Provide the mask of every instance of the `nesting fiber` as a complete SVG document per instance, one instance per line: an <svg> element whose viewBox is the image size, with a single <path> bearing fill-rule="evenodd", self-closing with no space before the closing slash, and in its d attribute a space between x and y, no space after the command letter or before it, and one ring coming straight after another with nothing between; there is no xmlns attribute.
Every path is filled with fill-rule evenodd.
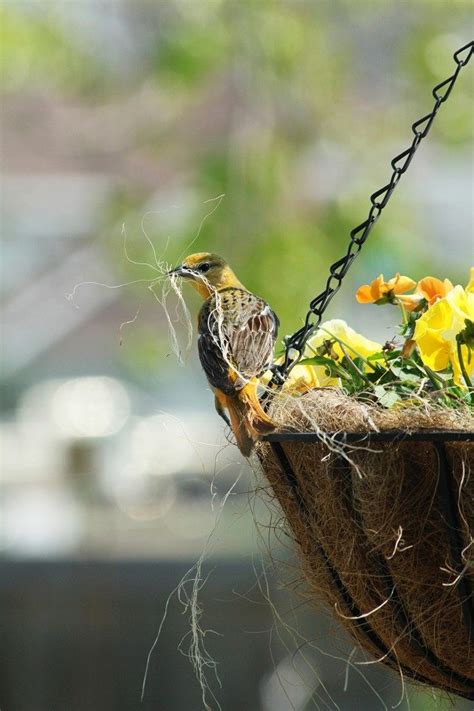
<svg viewBox="0 0 474 711"><path fill-rule="evenodd" d="M474 413L469 409L449 409L427 404L388 410L350 398L336 389L323 388L297 398L281 395L273 401L271 414L284 430L320 433L317 442L280 441L280 459L267 441L260 444L258 454L301 554L304 573L314 597L325 599L352 634L373 656L415 680L474 699L474 630L469 625L469 605L474 601L465 599L474 587L473 533L474 529L474 441L436 443L431 441L361 442L343 445L326 437L327 432L385 432L474 431ZM456 531L448 530L450 523L446 511L446 498L455 506ZM440 457L444 457L448 481L441 480ZM453 551L453 534L458 543L457 556ZM282 467L281 456L290 467Z"/></svg>

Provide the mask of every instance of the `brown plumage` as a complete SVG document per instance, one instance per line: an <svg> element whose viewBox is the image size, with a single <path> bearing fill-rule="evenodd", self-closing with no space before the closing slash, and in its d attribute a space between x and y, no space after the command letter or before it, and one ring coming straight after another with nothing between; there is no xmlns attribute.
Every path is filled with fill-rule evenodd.
<svg viewBox="0 0 474 711"><path fill-rule="evenodd" d="M187 257L182 264L171 272L189 280L205 300L199 313L198 324L199 339L198 346L200 360L209 382L214 389L216 410L231 426L241 452L247 457L250 453L254 442L258 435L274 430L274 425L260 404L257 394L257 379L271 363L279 323L277 317L265 301L248 291L241 283L223 259L212 253L199 253ZM228 411L230 423L223 411Z"/></svg>

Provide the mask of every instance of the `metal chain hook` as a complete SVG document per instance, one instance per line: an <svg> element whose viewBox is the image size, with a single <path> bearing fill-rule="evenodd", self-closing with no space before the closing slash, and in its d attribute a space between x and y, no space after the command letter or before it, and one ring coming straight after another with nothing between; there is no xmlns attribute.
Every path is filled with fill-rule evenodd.
<svg viewBox="0 0 474 711"><path fill-rule="evenodd" d="M435 86L432 91L435 102L431 112L413 123L412 130L414 137L410 146L391 160L392 172L389 182L370 196L371 206L366 220L351 231L349 245L346 255L331 265L325 289L310 302L304 324L299 330L284 339L285 351L283 362L272 366L273 374L268 386L275 388L282 385L292 368L301 360L307 340L317 329L321 323L323 315L331 300L340 289L342 282L352 263L360 252L371 231L390 199L401 177L407 170L421 142L428 134L440 107L448 98L455 84L461 69L468 64L474 51L474 42L473 40L456 51L452 56L457 66L452 75Z"/></svg>

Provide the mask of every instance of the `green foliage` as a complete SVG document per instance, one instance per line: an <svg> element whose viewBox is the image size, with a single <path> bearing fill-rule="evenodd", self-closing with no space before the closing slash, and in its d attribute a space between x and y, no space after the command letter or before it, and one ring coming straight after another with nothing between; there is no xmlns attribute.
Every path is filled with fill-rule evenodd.
<svg viewBox="0 0 474 711"><path fill-rule="evenodd" d="M163 33L162 40L157 49L155 60L155 72L160 81L169 81L176 89L176 85L183 90L190 90L204 80L208 82L212 77L212 73L217 70L221 58L228 52L228 37L224 26L220 23L213 24L212 30L206 23L197 21L191 22L187 21L185 17L181 17L174 26Z"/></svg>
<svg viewBox="0 0 474 711"><path fill-rule="evenodd" d="M54 86L69 94L77 93L88 94L97 90L105 83L99 67L92 55L85 52L59 24L52 13L40 13L22 14L4 5L0 7L1 92L19 92L27 86L30 90L34 84L40 90Z"/></svg>
<svg viewBox="0 0 474 711"><path fill-rule="evenodd" d="M391 408L405 402L412 404L422 403L429 400L450 408L462 406L468 404L474 405L474 390L464 367L460 347L474 331L474 324L466 318L466 329L457 336L458 355L467 388L461 387L455 382L453 369L451 363L445 370L435 372L423 362L412 338L417 315L412 313L399 329L405 338L396 345L392 340L381 351L362 358L350 344L336 337L328 337L316 351L316 355L299 360L299 366L323 366L326 376L338 379L340 387L347 393L368 402L376 403L386 408ZM421 302L420 308L426 310L427 306L426 302ZM339 346L339 353L333 346Z"/></svg>
<svg viewBox="0 0 474 711"><path fill-rule="evenodd" d="M211 198L226 193L220 207L205 221L192 249L217 251L226 257L249 288L265 297L280 315L283 336L301 325L309 301L325 284L329 264L345 252L350 230L366 217L369 194L388 178L389 160L410 139L410 123L430 108L430 88L453 69L451 52L462 43L470 12L468 4L455 2L457 13L446 3L414 2L408 12L393 13L393 3L310 2L276 3L257 0L205 0L193 3L171 0L165 4L137 3L133 13L139 28L147 28L136 54L141 54L132 71L115 76L109 65L93 52L55 11L20 12L11 6L1 9L3 85L5 91L50 87L81 102L92 97L98 105L117 90L133 104L136 131L125 131L121 152L136 159L98 226L108 260L122 282L149 275L124 259L120 229L124 222L136 260L150 262L150 249L141 232L141 222L156 194L183 187L193 193L192 207L184 211L176 229L164 228L160 216L146 224L159 253L171 238L165 258L173 263L196 234ZM415 277L440 270L432 251L426 249L426 239L432 239L430 217L413 197L414 191L400 188L357 263L369 275L401 269ZM472 134L468 78L461 78L430 139L434 156L445 145L464 149ZM122 156L110 155L112 165L121 167ZM463 278L461 263L458 274L446 274L455 282ZM117 126L121 122L120 104L116 106ZM129 108L124 123L131 122ZM379 55L380 68L372 62Z"/></svg>

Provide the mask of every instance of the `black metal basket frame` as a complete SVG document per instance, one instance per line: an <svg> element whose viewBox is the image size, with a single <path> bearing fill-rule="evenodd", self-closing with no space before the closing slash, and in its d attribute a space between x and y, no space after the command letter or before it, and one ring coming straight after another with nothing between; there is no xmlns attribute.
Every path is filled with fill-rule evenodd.
<svg viewBox="0 0 474 711"><path fill-rule="evenodd" d="M453 477L445 447L445 442L474 442L474 432L460 431L419 431L415 432L386 431L382 432L349 432L325 433L325 438L330 437L342 444L365 444L412 442L432 442L438 457L438 484L443 518L446 524L452 566L459 574L456 584L463 612L463 617L470 643L473 638L474 624L474 594L462 559L463 543L455 493L453 489ZM438 658L434 651L428 648L414 622L410 618L406 609L397 593L397 589L383 556L377 553L373 559L377 568L377 572L384 584L387 599L400 626L410 637L411 641L431 664L446 677L446 685L456 682L467 688L465 693L454 688L452 692L474 701L474 681L457 673ZM324 562L330 580L360 631L380 653L383 658L394 668L401 669L406 676L432 687L434 683L420 673L400 664L395 655L372 628L359 609L323 547L319 541L319 552ZM262 437L270 446L287 484L299 506L303 516L310 513L299 489L297 478L283 447L284 442L316 443L324 444L317 432L297 432L290 431L273 433ZM349 496L353 498L351 468L345 459L339 456L344 476L344 480ZM352 512L357 516L357 511L355 507Z"/></svg>

